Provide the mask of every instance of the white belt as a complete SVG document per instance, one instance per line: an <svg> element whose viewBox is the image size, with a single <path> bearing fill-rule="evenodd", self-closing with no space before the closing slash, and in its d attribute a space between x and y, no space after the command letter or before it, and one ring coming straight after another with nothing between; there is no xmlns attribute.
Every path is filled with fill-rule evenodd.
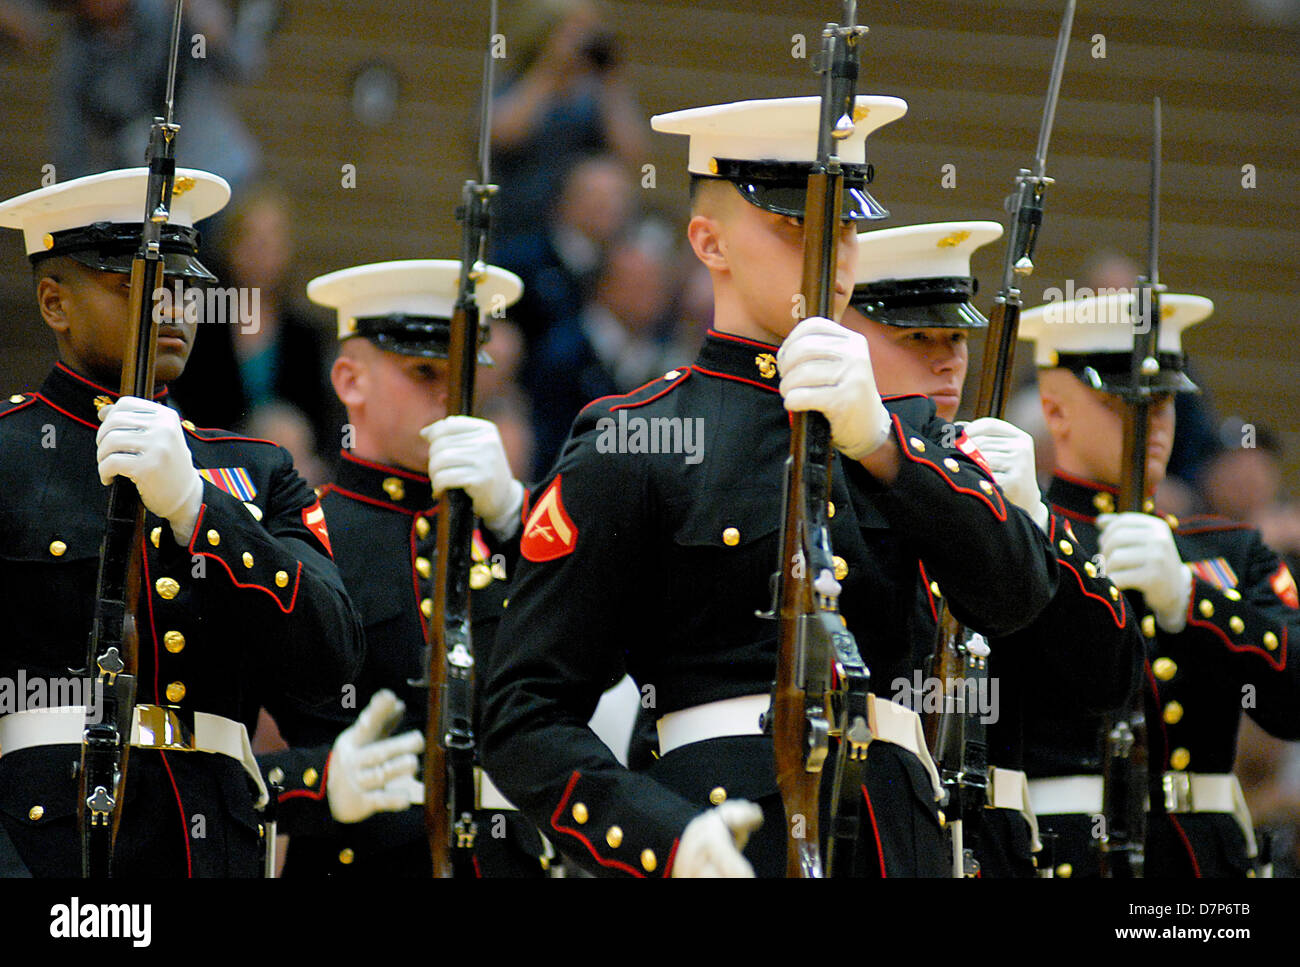
<svg viewBox="0 0 1300 967"><path fill-rule="evenodd" d="M678 748L692 743L730 736L763 734L758 719L770 708L770 695L760 694L707 703L664 715L657 722L660 754L665 755ZM930 778L936 802L942 799L943 790L937 769L926 746L920 717L910 709L873 695L868 696L869 725L874 739L900 746L915 755L921 762Z"/></svg>
<svg viewBox="0 0 1300 967"><path fill-rule="evenodd" d="M1165 811L1172 814L1197 813L1221 813L1233 815L1243 833L1250 858L1257 854L1252 821L1237 777L1232 774L1201 774L1182 772L1167 772L1162 777ZM1034 812L1040 815L1075 814L1097 815L1103 811L1103 780L1101 776L1069 776L1029 781L1029 795Z"/></svg>
<svg viewBox="0 0 1300 967"><path fill-rule="evenodd" d="M1041 851L1041 844L1036 816L1030 800L1030 784L1024 772L996 767L990 767L988 773L987 804L989 808L1014 810L1020 813L1028 824L1031 834L1031 851L1036 852Z"/></svg>
<svg viewBox="0 0 1300 967"><path fill-rule="evenodd" d="M193 730L178 709L142 704L134 707L130 743L134 747L164 751L201 752L225 755L241 763L258 790L257 809L263 809L270 799L243 723L205 712L193 712ZM86 715L85 706L61 706L53 708L24 710L0 717L0 756L39 745L81 745Z"/></svg>

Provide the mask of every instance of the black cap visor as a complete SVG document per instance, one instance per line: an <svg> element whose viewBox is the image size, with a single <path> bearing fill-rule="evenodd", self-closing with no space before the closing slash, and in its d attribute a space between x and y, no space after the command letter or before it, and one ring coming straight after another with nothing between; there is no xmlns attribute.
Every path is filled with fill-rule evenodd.
<svg viewBox="0 0 1300 967"><path fill-rule="evenodd" d="M747 161L715 158L718 171L716 178L732 182L743 197L757 207L780 215L803 218L806 210L807 181L813 166L807 163L796 162ZM889 212L865 190L874 178L873 166L845 164L843 168L843 188L841 202L841 220L847 222L887 219Z"/></svg>
<svg viewBox="0 0 1300 967"><path fill-rule="evenodd" d="M1135 398L1137 394L1131 371L1131 354L1126 352L1109 353L1059 353L1057 366L1069 370L1086 385L1094 389L1128 399ZM1184 354L1162 352L1157 355L1161 370L1148 384L1152 393L1199 393L1200 389L1185 373L1186 358Z"/></svg>
<svg viewBox="0 0 1300 967"><path fill-rule="evenodd" d="M89 226L52 233L53 244L46 250L29 256L33 264L54 256L66 256L91 269L128 275L140 245L141 223L119 223L99 222ZM163 257L165 275L213 283L218 281L217 277L202 264L197 257L200 235L196 228L168 224L163 227L160 248Z"/></svg>
<svg viewBox="0 0 1300 967"><path fill-rule="evenodd" d="M435 359L449 358L450 320L428 316L416 316L397 313L391 315L357 318L355 336L366 338L381 349L404 355ZM493 360L481 347L487 336L487 327L480 327L480 348L477 355L477 363L487 366L493 365Z"/></svg>
<svg viewBox="0 0 1300 967"><path fill-rule="evenodd" d="M924 279L884 280L857 286L850 302L853 307L872 320L886 325L909 328L954 328L969 329L986 328L989 322L968 300L978 289L977 280L967 277L945 277Z"/></svg>

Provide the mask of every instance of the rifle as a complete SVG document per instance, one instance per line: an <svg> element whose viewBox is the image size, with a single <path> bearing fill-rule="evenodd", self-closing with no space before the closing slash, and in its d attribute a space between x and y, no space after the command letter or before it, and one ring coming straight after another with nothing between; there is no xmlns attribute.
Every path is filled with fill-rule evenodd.
<svg viewBox="0 0 1300 967"><path fill-rule="evenodd" d="M1134 344L1131 357L1130 390L1125 396L1120 492L1117 508L1118 512L1143 512L1147 509L1146 492L1147 447L1153 382L1159 374L1158 349L1161 286L1158 275L1158 242L1162 123L1160 99L1156 98L1153 105L1153 142L1150 167L1148 262L1147 276L1139 278L1134 306ZM1130 878L1143 876L1148 772L1144 703L1141 689L1118 715L1110 717L1106 725L1103 767L1103 815L1105 823L1100 842L1101 875L1113 878Z"/></svg>
<svg viewBox="0 0 1300 967"><path fill-rule="evenodd" d="M472 852L477 831L474 815L473 655L469 610L469 576L471 568L474 516L471 498L463 489L453 489L442 494L437 519L433 609L428 639L426 753L424 772L426 829L436 878L473 877ZM493 73L492 38L497 34L497 3L492 0L481 97L478 178L465 181L456 215L463 227L457 300L450 320L447 416L472 414L478 346L487 333L481 325L475 290L484 273L492 196L499 190L490 182L489 147Z"/></svg>
<svg viewBox="0 0 1300 967"><path fill-rule="evenodd" d="M855 805L862 770L871 738L868 702L869 674L838 612L839 583L835 580L827 516L833 454L829 423L820 412L792 413L792 433L783 486L783 522L773 610L779 622L777 668L771 710L764 720L773 735L776 775L788 822L787 877L822 878L820 845L820 786L831 735L840 736L835 779L833 833L825 871L832 872L836 838L848 843L856 837L856 820L846 820L842 829L837 818L841 798ZM809 176L804 221L802 293L809 315L832 315L843 176L834 143L852 134L859 43L867 28L856 26L856 1L844 0L842 25L825 25L817 70L823 77L817 160Z"/></svg>
<svg viewBox="0 0 1300 967"><path fill-rule="evenodd" d="M942 683L942 709L925 717L925 733L946 791L947 827L953 848L953 876L974 876L979 870L978 861L963 844L963 820L973 810L983 808L988 800L988 760L984 725L956 695L972 682L976 693L987 674L988 644L982 636L970 634L950 613L946 600L940 600L935 647L929 661L928 674ZM1076 3L1068 0L1061 24L1036 152L1033 170L1020 168L1007 203L1010 220L1001 286L990 314L975 416L1002 418L1009 392L1022 302L1018 277L1033 274L1033 255L1042 218L1044 192L1055 181L1045 175L1046 154L1051 134Z"/></svg>
<svg viewBox="0 0 1300 967"><path fill-rule="evenodd" d="M113 854L122 816L121 802L127 774L137 679L139 638L137 615L141 590L145 511L134 483L120 475L110 485L106 527L100 548L95 604L84 669L88 675L93 670L97 689L103 695L97 715L89 702L78 771L78 806L83 878L111 877ZM156 292L164 286L164 260L160 248L162 228L168 222L175 174L175 138L180 126L172 120L183 0L177 0L172 26L171 49L165 99L165 117L154 117L146 155L149 174L140 244L132 264L129 311L136 324L128 332L119 387L121 395L152 397L155 379L156 334L153 309Z"/></svg>

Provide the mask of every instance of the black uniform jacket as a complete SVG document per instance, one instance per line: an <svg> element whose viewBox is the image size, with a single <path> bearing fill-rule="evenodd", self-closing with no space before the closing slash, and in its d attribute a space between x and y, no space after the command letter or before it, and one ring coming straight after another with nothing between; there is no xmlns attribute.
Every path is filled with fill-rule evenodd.
<svg viewBox="0 0 1300 967"><path fill-rule="evenodd" d="M1291 652L1300 630L1296 585L1284 563L1249 526L1218 517L1195 517L1179 521L1169 518L1180 557L1193 568L1194 581L1185 630L1175 635L1163 631L1149 612L1139 617L1147 657L1143 677L1153 803L1162 804L1161 774L1167 772L1222 774L1232 771L1239 723L1243 710L1270 734L1289 740L1300 738L1300 672ZM1243 835L1233 818L1225 814L1167 814L1159 807L1149 814L1146 876L1243 876L1250 868ZM1099 774L1102 766L1101 718L1060 707L1050 691L1035 691L1037 700L1027 719L1026 767L1031 776ZM1086 556L1097 553L1096 514L1114 511L1116 490L1058 473L1048 493L1055 512L1070 521ZM1088 875L1097 869L1089 816L1046 821L1060 833L1058 860L1071 863L1073 875Z"/></svg>
<svg viewBox="0 0 1300 967"><path fill-rule="evenodd" d="M779 875L784 868L784 821L775 789L770 741L762 736L739 736L689 744L662 756L646 775L625 771L585 725L603 690L627 669L657 714L770 690L774 676L776 624L755 616L772 605L770 579L777 565L783 466L788 452L790 418L782 403L773 346L711 331L695 365L676 370L628 395L595 401L580 414L549 482L534 491L521 542L521 558L495 652L483 675L484 757L503 789L561 850L595 873L668 876L678 837L690 819L727 795L758 801L766 810L765 826L746 851L760 875ZM894 486L883 488L860 464L837 457L833 465L831 532L835 554L843 559L841 608L877 683L887 683L913 668L918 564L921 556L962 620L994 636L1024 627L1049 602L1057 581L1057 567L1041 532L961 449L942 445L932 403L920 396L887 401L903 465ZM863 800L868 874L942 873L947 866L932 790L918 759L896 745L873 743Z"/></svg>
<svg viewBox="0 0 1300 967"><path fill-rule="evenodd" d="M329 539L316 497L295 472L288 452L270 443L186 424L187 443L205 479L199 519L189 547L177 546L167 522L148 514L140 614L138 702L211 713L242 722L252 733L261 704L336 702L340 687L353 678L362 658L361 629L329 552ZM36 393L13 395L0 410L0 609L8 626L0 652L0 677L49 680L84 666L94 604L99 548L105 526L108 490L99 480L96 461L97 401L117 396L59 364ZM260 875L259 825L249 779L240 764L226 755L134 749L131 753L117 851L116 876ZM80 758L80 745L56 745L0 753L0 865L11 875L78 876L81 868L73 766Z"/></svg>
<svg viewBox="0 0 1300 967"><path fill-rule="evenodd" d="M421 805L398 813L380 813L356 824L333 822L325 792L332 743L382 687L392 690L406 705L405 717L392 734L414 729L423 733L427 716L427 689L411 684L425 678L426 646L432 603L437 511L427 476L363 460L344 451L337 480L321 490L338 567L363 619L367 659L348 701L314 713L288 710L276 714L278 726L294 748L260 757L265 771L281 786L279 828L291 836L284 875L430 876L431 866ZM488 651L505 603L505 581L517 558L518 541L487 543L476 530L471 575L471 618L475 653ZM490 811L480 819L475 862L481 875L541 874L539 839L511 815L499 819Z"/></svg>
<svg viewBox="0 0 1300 967"><path fill-rule="evenodd" d="M1051 602L1025 629L989 642L988 676L990 704L971 713L984 720L988 765L1023 771L1028 707L1049 704L1060 712L1100 716L1123 707L1139 686L1142 663L1142 641L1137 621L1128 602L1082 548L1069 518L1049 513L1047 535L1060 568L1060 580ZM975 852L982 876L1033 876L1035 867L1028 824L1017 812L985 809L966 817L964 844ZM941 588L921 568L923 638L917 666L923 674L934 648L934 626L941 603ZM933 688L921 701L933 706L939 692Z"/></svg>

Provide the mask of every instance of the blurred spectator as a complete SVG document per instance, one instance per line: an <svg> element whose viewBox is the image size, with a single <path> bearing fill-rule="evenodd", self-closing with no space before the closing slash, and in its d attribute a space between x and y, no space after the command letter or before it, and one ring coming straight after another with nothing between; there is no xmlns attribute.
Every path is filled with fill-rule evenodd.
<svg viewBox="0 0 1300 967"><path fill-rule="evenodd" d="M280 400L272 400L253 409L244 425L249 435L261 439L271 440L286 448L292 454L295 469L311 486L320 486L329 481L328 469L315 450L315 438L311 424L304 413L295 406Z"/></svg>
<svg viewBox="0 0 1300 967"><path fill-rule="evenodd" d="M1248 523L1260 530L1265 543L1284 557L1293 571L1300 570L1300 502L1289 499L1282 492L1282 449L1278 437L1267 427L1231 418L1222 425L1220 432L1221 451L1209 461L1201 479L1201 494L1208 512Z"/></svg>
<svg viewBox="0 0 1300 967"><path fill-rule="evenodd" d="M673 243L667 229L647 221L612 245L591 299L574 318L555 324L538 343L524 382L532 400L536 450L533 463L537 477L543 476L557 455L575 416L588 402L601 396L628 392L661 375L673 366L670 315L675 296Z"/></svg>
<svg viewBox="0 0 1300 967"><path fill-rule="evenodd" d="M66 0L45 5L69 8L70 15L55 62L54 160L59 181L91 173L142 164L151 119L163 112L174 3L169 0ZM267 42L279 16L281 0L250 0L239 5L237 15L224 0L192 0L185 5L177 72L175 118L183 127L177 142L177 163L218 173L237 187L255 175L261 162L259 148L229 102L226 86L253 77L263 66Z"/></svg>
<svg viewBox="0 0 1300 967"><path fill-rule="evenodd" d="M475 415L492 421L497 425L512 473L516 479L527 481L531 479L534 445L529 403L516 380L523 355L523 338L517 326L509 320L491 320L490 335L485 348L494 365L477 367Z"/></svg>
<svg viewBox="0 0 1300 967"><path fill-rule="evenodd" d="M544 221L572 167L586 157L607 152L627 167L641 165L647 149L648 131L644 115L621 76L619 49L614 34L603 24L596 4L588 0L521 0L502 19L508 42L505 66L511 71L494 98L492 120L493 176L502 188L495 210L494 230L500 243Z"/></svg>
<svg viewBox="0 0 1300 967"><path fill-rule="evenodd" d="M1300 878L1300 743L1283 741L1267 734L1248 718L1244 718L1239 736L1234 771L1241 781L1245 798L1257 830L1263 830L1270 839L1275 877Z"/></svg>
<svg viewBox="0 0 1300 967"><path fill-rule="evenodd" d="M249 324L203 324L185 374L172 385L174 396L185 413L198 424L243 429L256 408L278 400L293 405L311 424L313 450L332 466L341 442L342 409L327 379L328 366L332 359L332 339L327 325L308 309L287 289L294 250L288 201L278 190L264 185L239 195L219 243L221 287L235 287L244 301L258 310Z"/></svg>

